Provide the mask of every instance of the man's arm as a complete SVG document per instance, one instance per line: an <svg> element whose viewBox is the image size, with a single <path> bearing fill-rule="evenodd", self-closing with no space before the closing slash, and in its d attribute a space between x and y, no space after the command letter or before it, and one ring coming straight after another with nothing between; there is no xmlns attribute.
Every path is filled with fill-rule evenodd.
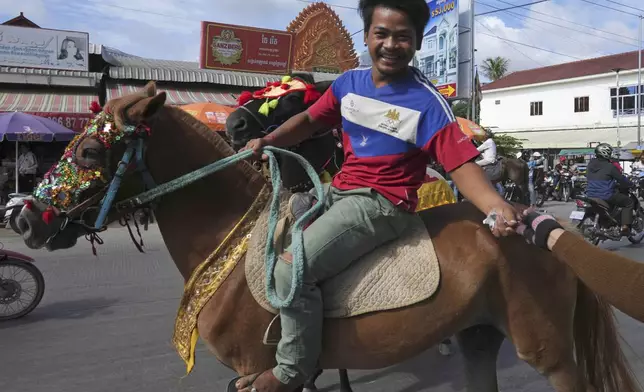
<svg viewBox="0 0 644 392"><path fill-rule="evenodd" d="M479 166L471 162L467 162L454 170L450 172L450 176L457 186L460 192L480 210L485 213L488 214L501 204L506 204L506 202L492 186L485 173Z"/></svg>
<svg viewBox="0 0 644 392"><path fill-rule="evenodd" d="M332 88L329 88L318 101L307 110L292 117L270 134L262 138L264 144L277 147L288 147L299 143L308 139L316 132L326 127L341 124L340 105L334 94Z"/></svg>
<svg viewBox="0 0 644 392"><path fill-rule="evenodd" d="M611 168L609 173L610 177L611 177L617 181L620 187L627 188L632 186L632 184L619 170L616 166L611 163L610 164Z"/></svg>

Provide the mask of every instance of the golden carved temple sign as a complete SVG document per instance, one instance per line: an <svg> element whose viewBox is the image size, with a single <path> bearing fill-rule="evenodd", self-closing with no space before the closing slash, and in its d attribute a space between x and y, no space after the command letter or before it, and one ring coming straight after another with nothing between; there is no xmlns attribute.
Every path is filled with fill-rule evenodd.
<svg viewBox="0 0 644 392"><path fill-rule="evenodd" d="M354 48L353 40L336 13L325 3L313 3L302 11L288 26L287 31L294 34L293 61L292 69L301 71L335 73L341 73L347 70L355 68L359 65L359 60Z"/></svg>

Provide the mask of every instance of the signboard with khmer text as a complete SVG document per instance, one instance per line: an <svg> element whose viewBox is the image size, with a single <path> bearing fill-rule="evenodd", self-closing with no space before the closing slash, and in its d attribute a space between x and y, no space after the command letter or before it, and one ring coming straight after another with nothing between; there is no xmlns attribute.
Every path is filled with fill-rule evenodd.
<svg viewBox="0 0 644 392"><path fill-rule="evenodd" d="M238 26L209 22L202 22L202 34L200 60L200 68L211 69L217 69L247 72L284 74L290 72L291 65L293 37L291 33L280 31Z"/></svg>
<svg viewBox="0 0 644 392"><path fill-rule="evenodd" d="M428 24L425 28L421 50L416 54L418 66L421 71L438 89L445 98L456 98L457 92L459 61L459 11L458 0L431 0L427 3L430 9L430 19Z"/></svg>
<svg viewBox="0 0 644 392"><path fill-rule="evenodd" d="M0 25L0 65L4 66L53 69L75 71L88 71L89 67L88 55L89 47L89 37L88 33L68 31Z"/></svg>

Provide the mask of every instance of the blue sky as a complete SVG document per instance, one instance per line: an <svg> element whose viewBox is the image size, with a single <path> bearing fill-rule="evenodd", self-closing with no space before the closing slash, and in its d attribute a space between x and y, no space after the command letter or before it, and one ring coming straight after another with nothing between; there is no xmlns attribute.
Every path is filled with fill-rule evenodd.
<svg viewBox="0 0 644 392"><path fill-rule="evenodd" d="M110 46L132 54L154 58L197 61L199 56L200 34L200 21L204 20L277 29L283 30L306 4L300 0L0 0L0 19L7 20L23 11L27 17L44 28L63 29L89 32L91 42ZM637 49L637 18L592 5L579 0L552 0L523 9L512 10L516 15L503 12L477 17L476 31L477 63L489 56L503 56L509 58L512 71L571 61ZM476 0L476 12L480 13L514 4L528 3L534 0ZM356 11L337 7L336 11L351 34L363 27ZM547 49L557 54L505 42L490 35ZM327 3L352 7L357 5L358 0L331 0ZM624 4L644 8L642 0L618 0ZM355 36L356 49L359 53L364 49L362 35ZM631 12L636 12L604 0L591 0ZM558 27L543 21L569 27L578 31ZM606 32L596 31L573 23L589 26Z"/></svg>

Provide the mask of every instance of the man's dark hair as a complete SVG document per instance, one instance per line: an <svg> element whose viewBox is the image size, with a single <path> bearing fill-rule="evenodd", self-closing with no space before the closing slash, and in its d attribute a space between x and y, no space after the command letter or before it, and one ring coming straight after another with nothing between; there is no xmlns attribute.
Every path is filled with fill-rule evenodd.
<svg viewBox="0 0 644 392"><path fill-rule="evenodd" d="M421 45L425 27L430 19L430 11L428 6L426 0L360 0L358 8L360 16L363 18L366 33L368 32L372 23L372 19L375 8L379 6L402 11L406 14L416 30L417 38L417 45L419 50Z"/></svg>

